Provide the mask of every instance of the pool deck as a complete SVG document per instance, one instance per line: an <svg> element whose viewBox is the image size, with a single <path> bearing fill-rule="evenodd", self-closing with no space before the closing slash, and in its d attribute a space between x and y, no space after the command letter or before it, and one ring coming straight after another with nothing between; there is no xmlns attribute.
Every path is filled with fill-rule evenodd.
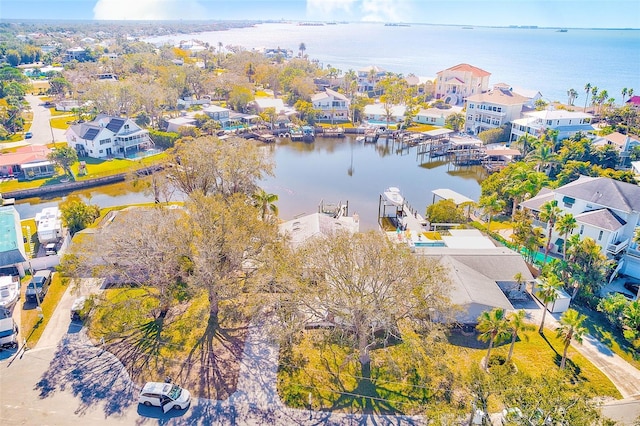
<svg viewBox="0 0 640 426"><path fill-rule="evenodd" d="M423 242L432 241L425 238L419 239L418 236L423 232L429 230L423 225L427 222L420 214L415 211L405 202L403 206L403 215L401 222L404 226L405 230L400 232L394 231L387 232L388 237L394 241L406 243L411 246L415 246L415 242Z"/></svg>

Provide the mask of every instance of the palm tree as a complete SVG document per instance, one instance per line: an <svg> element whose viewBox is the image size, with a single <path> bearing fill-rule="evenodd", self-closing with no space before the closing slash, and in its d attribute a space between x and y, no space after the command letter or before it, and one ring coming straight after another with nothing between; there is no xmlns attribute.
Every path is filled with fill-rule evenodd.
<svg viewBox="0 0 640 426"><path fill-rule="evenodd" d="M551 275L547 277L542 277L540 280L540 289L538 292L538 297L542 300L543 304L543 314L538 332L543 335L544 325L545 319L547 311L547 305L556 301L558 297L558 290L560 290L562 285L561 281L555 275Z"/></svg>
<svg viewBox="0 0 640 426"><path fill-rule="evenodd" d="M529 323L525 322L526 316L526 312L522 309L516 312L512 312L508 317L508 326L510 331L511 337L511 342L509 352L507 358L507 362L511 361L516 340L517 340L519 332L533 331L535 327ZM529 339L528 338L525 334L525 339Z"/></svg>
<svg viewBox="0 0 640 426"><path fill-rule="evenodd" d="M587 333L587 329L581 324L586 320L586 316L581 314L573 309L569 309L564 312L560 319L560 326L556 331L557 337L561 337L564 343L564 348L560 368L564 369L566 361L567 351L570 343L574 340L580 343L582 342L583 335Z"/></svg>
<svg viewBox="0 0 640 426"><path fill-rule="evenodd" d="M488 312L484 311L480 316L476 328L480 333L479 339L484 342L489 341L489 345L484 367L486 369L488 369L490 358L490 354L494 343L498 342L509 335L509 327L507 319L505 317L505 310L501 308L496 308Z"/></svg>
<svg viewBox="0 0 640 426"><path fill-rule="evenodd" d="M597 86L593 86L591 89L591 105L595 107L596 96L598 95L598 90L599 90Z"/></svg>
<svg viewBox="0 0 640 426"><path fill-rule="evenodd" d="M278 196L274 194L267 193L264 189L259 189L253 196L254 204L260 208L262 220L265 221L269 215L270 211L273 216L277 216L278 212L277 206L274 203L278 200Z"/></svg>
<svg viewBox="0 0 640 426"><path fill-rule="evenodd" d="M568 104L573 107L575 99L578 97L578 92L574 89L572 88L567 91L568 99Z"/></svg>
<svg viewBox="0 0 640 426"><path fill-rule="evenodd" d="M575 218L571 213L567 213L562 216L556 223L556 229L563 237L564 242L563 245L563 260L566 260L567 237L577 226L577 222Z"/></svg>
<svg viewBox="0 0 640 426"><path fill-rule="evenodd" d="M562 210L558 206L557 200L553 200L547 202L542 205L539 215L541 221L547 222L547 242L545 247L544 264L546 264L548 255L550 248L551 244L552 232L555 224L558 219L561 218Z"/></svg>
<svg viewBox="0 0 640 426"><path fill-rule="evenodd" d="M626 95L628 94L628 89L625 87L624 87L621 92L622 98L622 104L624 105Z"/></svg>
<svg viewBox="0 0 640 426"><path fill-rule="evenodd" d="M553 148L549 143L541 143L537 148L530 152L526 155L525 159L536 162L535 170L538 172L543 171L548 174L552 170L552 165L557 163L558 156L554 153ZM544 171L547 169L549 171Z"/></svg>
<svg viewBox="0 0 640 426"><path fill-rule="evenodd" d="M584 88L586 93L585 102L584 112L586 112L587 103L588 101L591 88L592 87L590 83L587 83Z"/></svg>
<svg viewBox="0 0 640 426"><path fill-rule="evenodd" d="M497 192L493 194L481 197L479 201L479 207L483 208L484 212L488 214L488 219L487 230L490 231L490 227L493 215L494 215L500 212L504 209L505 204L504 200L498 198Z"/></svg>
<svg viewBox="0 0 640 426"><path fill-rule="evenodd" d="M306 46L303 42L299 44L299 55L300 57L304 57L304 53L306 50Z"/></svg>

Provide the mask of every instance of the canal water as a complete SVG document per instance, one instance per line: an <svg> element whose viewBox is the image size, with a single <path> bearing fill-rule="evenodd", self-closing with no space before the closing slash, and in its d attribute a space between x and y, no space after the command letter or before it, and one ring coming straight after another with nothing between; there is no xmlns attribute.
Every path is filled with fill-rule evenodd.
<svg viewBox="0 0 640 426"><path fill-rule="evenodd" d="M360 230L377 229L378 207L380 194L389 186L398 187L410 206L424 216L426 208L433 200L432 189L449 188L477 201L480 194L480 182L485 176L481 167L467 167L457 169L446 161L419 156L416 147L406 148L398 143L381 139L376 143L365 143L350 136L342 138L317 138L313 143L282 141L268 145L257 142L275 158L275 176L266 178L261 185L268 192L277 194L279 198L277 205L281 219L288 220L300 215L317 212L320 203L349 203L349 213L360 215ZM153 201L153 196L141 186L126 182L117 184L75 192L90 203L105 207ZM33 217L43 208L55 205L66 197L21 200L16 206L23 219Z"/></svg>

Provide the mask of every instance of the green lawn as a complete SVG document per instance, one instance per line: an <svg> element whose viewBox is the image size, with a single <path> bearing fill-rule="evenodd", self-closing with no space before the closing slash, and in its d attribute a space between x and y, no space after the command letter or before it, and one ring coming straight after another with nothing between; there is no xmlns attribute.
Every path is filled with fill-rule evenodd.
<svg viewBox="0 0 640 426"><path fill-rule="evenodd" d="M192 391L193 395L220 400L227 399L236 389L238 373L247 330L247 321L238 308L241 304L221 303L220 326L209 322L209 304L207 296L204 292L197 293L190 298L182 295L182 301L174 305L164 318L159 317L158 300L153 296L154 292L144 288L116 288L106 290L95 302L88 321L89 336L97 342L104 338L106 348L121 360L134 381L138 383L152 380L161 381L168 375Z"/></svg>
<svg viewBox="0 0 640 426"><path fill-rule="evenodd" d="M362 411L415 414L438 409L455 412L459 409L454 402L448 403L446 394L437 389L446 388L465 390L468 386L464 378L470 373L472 366L479 366L486 353L486 344L480 343L473 337L466 337L460 334L452 334L448 340L425 342L415 336L405 334L403 342L397 345L372 351L371 381L362 380L356 364L346 348L336 344L322 345L319 336L322 330L306 331L305 336L292 350L282 347L280 369L278 377L279 391L284 402L293 407L302 408L307 407L310 392L313 406L317 409L328 408L344 411ZM516 343L513 360L519 371L536 379L550 371L558 371L563 345L549 330L546 340L536 332L530 332L528 341L523 340ZM620 394L608 378L573 348L569 348L567 368L571 385L585 392L593 392L598 395L620 398ZM499 354L506 357L510 345L504 344L492 350L492 359ZM490 405L490 411L498 411L503 408L494 400ZM457 414L464 414L463 408Z"/></svg>
<svg viewBox="0 0 640 426"><path fill-rule="evenodd" d="M58 129L65 129L65 130L70 127L69 121L70 122L74 120L74 118L73 114L64 113L66 114L62 116L58 116L50 119L50 123L51 127Z"/></svg>

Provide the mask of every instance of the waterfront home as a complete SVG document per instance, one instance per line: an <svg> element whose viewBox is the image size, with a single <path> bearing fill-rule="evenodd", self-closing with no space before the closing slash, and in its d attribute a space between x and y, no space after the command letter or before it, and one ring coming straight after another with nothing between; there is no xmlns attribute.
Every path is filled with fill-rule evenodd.
<svg viewBox="0 0 640 426"><path fill-rule="evenodd" d="M521 274L524 283L532 282L534 278L520 254L505 247L499 247L475 249L463 249L443 247L416 248L416 255L437 260L445 269L448 273L451 285L450 290L451 301L460 309L456 314L456 319L460 324L469 325L475 325L482 312L489 311L495 308L501 308L507 310L515 310L511 301L523 299L526 286L516 282L515 278L516 274Z"/></svg>
<svg viewBox="0 0 640 426"><path fill-rule="evenodd" d="M20 216L15 207L11 206L4 206L0 207L0 233L3 237L0 241L0 269L7 270L16 268L21 276L25 275L23 264L28 258L26 253L21 223Z"/></svg>
<svg viewBox="0 0 640 426"><path fill-rule="evenodd" d="M435 95L435 99L443 99L445 103L453 105L461 105L468 96L483 93L489 90L489 78L491 74L489 72L468 64L463 63L455 66L438 72L436 80Z"/></svg>
<svg viewBox="0 0 640 426"><path fill-rule="evenodd" d="M364 67L357 70L357 82L358 92L363 93L367 93L374 92L378 83L386 74L386 70L376 66L367 66L369 67Z"/></svg>
<svg viewBox="0 0 640 426"><path fill-rule="evenodd" d="M525 89L518 87L509 85L505 83L498 83L493 86L493 89L506 89L511 91L515 93L528 99L528 100L524 105L524 107L534 111L536 101L543 99L542 93L536 90L531 90Z"/></svg>
<svg viewBox="0 0 640 426"><path fill-rule="evenodd" d="M280 224L279 229L280 234L287 237L289 242L295 249L313 237L322 235L326 236L341 231L347 231L353 233L359 232L359 219L357 213L351 216L326 214L322 212L319 212L298 217Z"/></svg>
<svg viewBox="0 0 640 426"><path fill-rule="evenodd" d="M545 202L555 200L564 214L571 213L577 221L577 227L570 235L578 234L582 238L591 237L607 257L617 261L620 267L619 272L640 279L640 247L633 241L634 233L640 225L640 186L604 177L596 177L580 176L579 179L556 189L543 188L535 197L520 203L520 207L531 211L536 219ZM564 237L554 229L552 233L551 253L563 253ZM546 229L548 224L535 220L535 225Z"/></svg>
<svg viewBox="0 0 640 426"><path fill-rule="evenodd" d="M210 105L202 109L202 113L203 113L215 121L219 123L221 127L228 127L230 122L230 116L231 110L227 108L221 107L217 105Z"/></svg>
<svg viewBox="0 0 640 426"><path fill-rule="evenodd" d="M52 177L55 173L55 166L48 158L48 154L52 151L45 146L33 145L30 145L17 148L14 152L9 152L0 154L0 176L22 178L28 180L46 177Z"/></svg>
<svg viewBox="0 0 640 426"><path fill-rule="evenodd" d="M414 74L410 74L404 78L404 79L410 88L415 88L418 96L433 94L435 90L435 77L427 77L417 76Z"/></svg>
<svg viewBox="0 0 640 426"><path fill-rule="evenodd" d="M363 112L364 119L368 124L386 128L387 126L391 129L397 128L398 124L403 122L406 109L406 105L392 105L389 109L385 108L384 104L378 103L365 105Z"/></svg>
<svg viewBox="0 0 640 426"><path fill-rule="evenodd" d="M462 107L452 107L448 109L432 108L423 109L419 110L413 118L413 121L416 123L433 125L434 126L444 127L446 120L449 116L453 114L460 113L463 111Z"/></svg>
<svg viewBox="0 0 640 426"><path fill-rule="evenodd" d="M327 88L322 92L312 95L311 99L314 109L319 111L318 120L327 120L333 122L334 120L343 121L349 121L349 114L350 102L348 98L342 94Z"/></svg>
<svg viewBox="0 0 640 426"><path fill-rule="evenodd" d="M591 123L593 116L587 113L562 110L543 110L541 111L532 111L523 113L524 117L511 120L512 124L510 139L512 142L518 140L521 136L528 135L538 137L542 135L547 130L554 130L558 132L557 139L560 141L571 137L579 132L586 134L591 133L595 130Z"/></svg>
<svg viewBox="0 0 640 426"><path fill-rule="evenodd" d="M192 116L181 116L183 117L172 118L167 120L167 127L166 132L174 132L179 133L179 129L183 127L196 127L197 120Z"/></svg>
<svg viewBox="0 0 640 426"><path fill-rule="evenodd" d="M592 141L593 146L599 147L609 145L615 147L620 156L620 160L619 165L625 168L630 166L630 155L633 148L640 145L640 138L633 135L625 135L618 132L614 132L610 134L598 137Z"/></svg>
<svg viewBox="0 0 640 426"><path fill-rule="evenodd" d="M139 151L152 148L154 144L147 130L143 129L130 119L110 116L100 113L93 121L70 126L65 133L68 145L77 151L80 157L104 158L121 157L128 157Z"/></svg>
<svg viewBox="0 0 640 426"><path fill-rule="evenodd" d="M524 105L529 99L506 88L499 88L487 92L471 95L466 98L466 116L465 129L468 133L477 134L483 131L501 127L505 124L520 117Z"/></svg>

